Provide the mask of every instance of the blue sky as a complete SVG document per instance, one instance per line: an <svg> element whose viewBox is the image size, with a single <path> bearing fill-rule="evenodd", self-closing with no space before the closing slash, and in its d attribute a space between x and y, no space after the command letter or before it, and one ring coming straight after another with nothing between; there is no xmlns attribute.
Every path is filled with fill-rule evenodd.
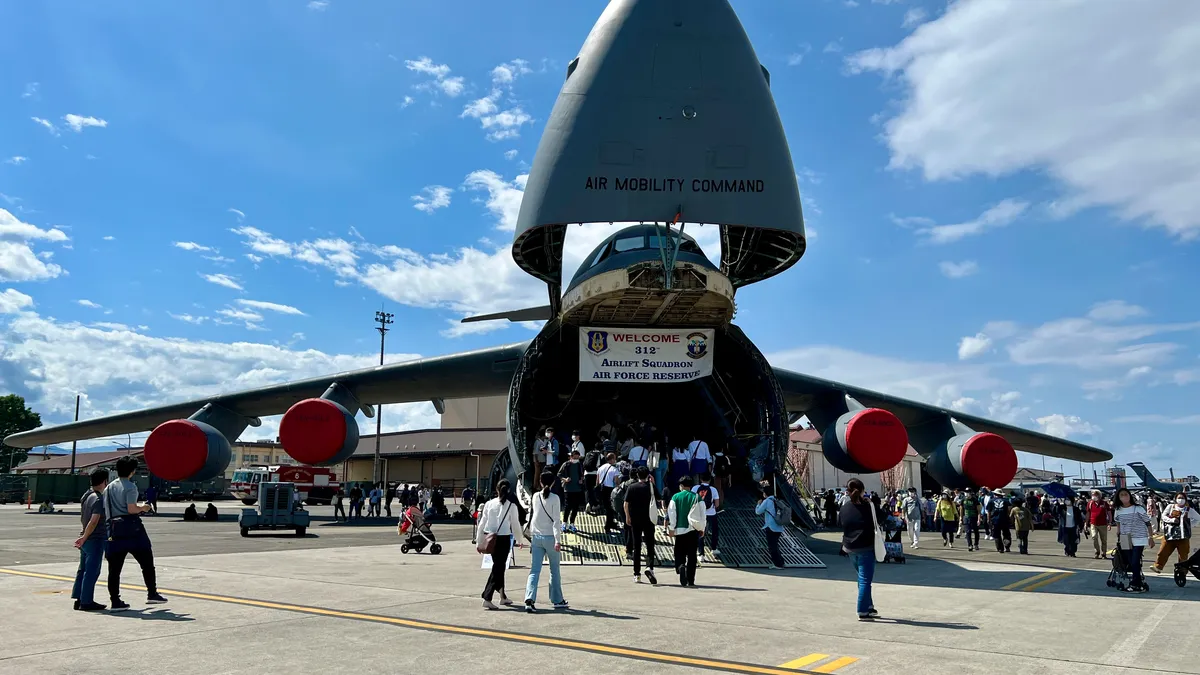
<svg viewBox="0 0 1200 675"><path fill-rule="evenodd" d="M378 356L372 314L382 306L396 315L388 358L441 354L531 337L530 327L498 323L463 333L458 317L542 303L545 291L515 268L507 250L525 176L566 70L604 2L463 2L452 12L433 3L279 1L259 3L6 4L0 22L12 27L0 55L0 206L0 389L22 393L49 423L69 420L76 391L86 392L85 416L366 365ZM1136 12L1119 2L1082 10L1067 3L860 1L751 2L733 2L766 68L791 147L810 229L809 251L790 272L740 291L738 321L775 364L956 408L1091 443L1164 472L1200 473L1193 439L1200 422L1199 257L1200 213L1200 126L1193 113L1200 89L1190 69L1200 56L1186 32L1200 26L1200 9L1186 4ZM384 412L389 427L436 424L430 405L413 403ZM607 226L572 233L567 254L578 260ZM700 232L701 243L716 257L714 233Z"/></svg>

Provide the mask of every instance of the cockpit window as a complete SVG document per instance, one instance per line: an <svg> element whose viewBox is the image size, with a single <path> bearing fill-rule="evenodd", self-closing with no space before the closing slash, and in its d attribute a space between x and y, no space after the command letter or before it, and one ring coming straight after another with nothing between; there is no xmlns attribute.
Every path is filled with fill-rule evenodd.
<svg viewBox="0 0 1200 675"><path fill-rule="evenodd" d="M614 241L612 250L616 253L620 253L645 248L645 237L640 236L620 238Z"/></svg>
<svg viewBox="0 0 1200 675"><path fill-rule="evenodd" d="M684 239L680 240L679 236L670 237L655 235L649 235L649 248L659 248L661 244L664 244L672 240L680 242L679 247L681 251L689 253L702 254L702 252L696 243L689 239Z"/></svg>
<svg viewBox="0 0 1200 675"><path fill-rule="evenodd" d="M608 248L607 246L602 246L594 258L588 266L591 267L596 265L604 258Z"/></svg>

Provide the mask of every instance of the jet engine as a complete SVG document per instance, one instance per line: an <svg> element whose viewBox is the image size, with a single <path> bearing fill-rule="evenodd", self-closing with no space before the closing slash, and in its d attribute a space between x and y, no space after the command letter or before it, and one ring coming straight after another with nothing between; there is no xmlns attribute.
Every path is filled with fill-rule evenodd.
<svg viewBox="0 0 1200 675"><path fill-rule="evenodd" d="M181 481L185 480L204 481L220 476L229 464L232 454L230 443L220 431L205 422L192 419L178 419L161 423L151 433L144 443L144 457L147 467L154 476L171 481Z"/></svg>
<svg viewBox="0 0 1200 675"><path fill-rule="evenodd" d="M874 473L891 469L902 461L908 447L908 434L906 428L893 413L879 408L865 408L849 411L841 415L834 424L830 424L825 428L822 445L825 458L828 462L841 471L854 474Z"/></svg>
<svg viewBox="0 0 1200 675"><path fill-rule="evenodd" d="M359 428L351 410L357 411L360 406L350 391L335 382L321 397L302 400L291 406L281 420L279 434L280 441L288 455L298 462L318 466L331 466L341 463L350 457L357 448L359 440Z"/></svg>
<svg viewBox="0 0 1200 675"><path fill-rule="evenodd" d="M946 488L986 487L994 489L1007 485L1014 477L1018 467L1015 451L1009 442L997 434L984 432L975 432L953 436L937 446L929 456L926 468L930 475Z"/></svg>

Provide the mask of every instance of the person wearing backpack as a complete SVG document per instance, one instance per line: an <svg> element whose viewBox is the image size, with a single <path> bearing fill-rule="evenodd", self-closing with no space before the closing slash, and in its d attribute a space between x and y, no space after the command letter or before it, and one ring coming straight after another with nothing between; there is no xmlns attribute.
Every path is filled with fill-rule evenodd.
<svg viewBox="0 0 1200 675"><path fill-rule="evenodd" d="M601 464L603 455L601 451L602 443L598 441L591 450L584 455L583 463L585 483L585 496L587 507L587 512L592 515L598 515L601 510L598 503L597 477Z"/></svg>
<svg viewBox="0 0 1200 675"><path fill-rule="evenodd" d="M625 509L625 498L628 491L635 481L631 476L630 466L623 461L618 469L619 475L618 483L611 494L611 507L613 511L620 519L620 528L622 532L624 545L627 557L632 559L633 555L631 528L623 516Z"/></svg>
<svg viewBox="0 0 1200 675"><path fill-rule="evenodd" d="M714 556L720 556L718 540L719 539L718 518L717 512L720 505L720 496L716 488L711 485L712 475L706 471L700 474L700 483L691 489L701 500L705 506L707 529L711 537L711 545ZM701 536L698 545L698 553L701 558L704 554L705 537Z"/></svg>
<svg viewBox="0 0 1200 675"><path fill-rule="evenodd" d="M755 510L756 514L763 516L764 521L763 528L766 537L769 555L772 562L768 569L782 569L785 565L780 549L780 541L784 529L780 521L783 515L782 510L791 510L776 499L772 485L764 480L761 485L761 496Z"/></svg>
<svg viewBox="0 0 1200 675"><path fill-rule="evenodd" d="M679 481L680 490L670 499L667 518L667 534L674 539L675 567L682 587L695 587L695 577L700 539L706 524L704 505L697 494L691 491L694 484L691 476L685 474Z"/></svg>

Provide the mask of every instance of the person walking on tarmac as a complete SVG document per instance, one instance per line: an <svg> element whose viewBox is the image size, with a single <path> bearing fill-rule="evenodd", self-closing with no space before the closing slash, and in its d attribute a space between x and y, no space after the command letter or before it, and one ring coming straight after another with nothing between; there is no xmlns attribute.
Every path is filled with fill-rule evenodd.
<svg viewBox="0 0 1200 675"><path fill-rule="evenodd" d="M962 498L959 508L963 532L968 546L968 551L973 551L979 548L980 531L979 514L980 504L972 488L967 488Z"/></svg>
<svg viewBox="0 0 1200 675"><path fill-rule="evenodd" d="M766 537L769 555L772 562L768 569L783 569L785 565L780 548L780 540L785 528L776 520L777 507L773 489L770 483L764 480L760 486L761 498L755 510L755 514L762 515L764 519L763 530Z"/></svg>
<svg viewBox="0 0 1200 675"><path fill-rule="evenodd" d="M668 535L674 538L674 549L675 567L682 587L695 587L695 577L699 544L706 522L703 503L695 492L691 491L694 483L690 475L684 475L679 482L679 489L669 502L667 521Z"/></svg>
<svg viewBox="0 0 1200 675"><path fill-rule="evenodd" d="M857 614L860 621L872 620L879 615L873 604L872 591L873 576L876 562L876 549L877 523L883 519L883 514L879 513L872 501L864 497L864 484L858 478L851 478L847 484L850 499L839 512L839 523L843 530L842 549L851 559L857 571L858 585Z"/></svg>
<svg viewBox="0 0 1200 675"><path fill-rule="evenodd" d="M1016 499L1010 511L1010 518L1016 531L1016 535L1018 540L1020 554L1028 555L1028 545L1029 533L1032 529L1033 525L1033 519L1031 511L1029 510L1027 500Z"/></svg>
<svg viewBox="0 0 1200 675"><path fill-rule="evenodd" d="M132 554L140 566L147 591L147 604L166 603L167 599L157 592L155 568L151 543L140 515L150 510L150 505L137 503L138 487L131 479L138 466L138 459L126 455L116 461L118 478L106 487L103 495L104 507L107 520L108 548L105 556L109 566L107 584L111 602L110 611L121 611L129 609L129 605L120 599L120 577L127 554Z"/></svg>
<svg viewBox="0 0 1200 675"><path fill-rule="evenodd" d="M709 471L711 458L711 454L708 444L700 438L699 432L695 432L694 439L689 444L687 450L688 457L690 461L690 471L694 480L698 479L700 475Z"/></svg>
<svg viewBox="0 0 1200 675"><path fill-rule="evenodd" d="M1099 490L1094 490L1087 505L1087 519L1095 551L1095 559L1107 559L1108 548L1107 543L1107 535L1110 524L1111 509Z"/></svg>
<svg viewBox="0 0 1200 675"><path fill-rule="evenodd" d="M543 559L548 559L550 570L549 594L551 602L556 609L565 609L569 606L563 596L560 572L561 533L563 526L559 497L551 492L555 479L555 474L547 470L540 477L542 490L533 496L529 524L529 528L531 539L531 566L527 581L524 601L526 612L534 614Z"/></svg>
<svg viewBox="0 0 1200 675"><path fill-rule="evenodd" d="M80 560L71 596L74 601L74 609L84 611L102 611L107 607L94 601L94 589L99 576L107 542L104 507L101 496L108 482L108 471L104 469L97 469L90 473L91 488L81 497L81 522L83 529L80 536L75 542L75 546L80 552Z"/></svg>
<svg viewBox="0 0 1200 675"><path fill-rule="evenodd" d="M617 458L615 452L610 452L607 456L607 461L598 471L597 480L601 505L605 514L605 531L608 532L617 527L616 514L612 506L612 494L620 477L620 472L617 466Z"/></svg>
<svg viewBox="0 0 1200 675"><path fill-rule="evenodd" d="M935 524L940 523L940 530L942 535L944 547L953 548L953 545L957 527L958 510L949 492L944 492L937 505Z"/></svg>
<svg viewBox="0 0 1200 675"><path fill-rule="evenodd" d="M909 487L906 497L900 502L900 508L907 524L907 529L911 539L911 548L918 549L923 515L923 506L915 487Z"/></svg>
<svg viewBox="0 0 1200 675"><path fill-rule="evenodd" d="M1007 502L1001 494L997 492L989 503L989 530L998 553L1006 553L1011 551L1011 533L1012 521Z"/></svg>
<svg viewBox="0 0 1200 675"><path fill-rule="evenodd" d="M699 484L691 489L703 501L705 508L707 531L711 538L712 551L714 556L720 556L719 545L718 512L721 502L719 492L711 485L712 475L706 471L701 473ZM705 543L703 534L699 539L698 550L698 555L702 558L704 554Z"/></svg>
<svg viewBox="0 0 1200 675"><path fill-rule="evenodd" d="M631 544L635 583L641 583L641 548L644 543L646 554L646 576L652 586L657 584L657 579L654 573L655 559L655 528L658 514L654 490L650 478L650 469L644 465L635 469L637 482L630 486L626 492L623 515L631 533Z"/></svg>
<svg viewBox="0 0 1200 675"><path fill-rule="evenodd" d="M497 483L496 497L485 504L479 526L481 534L478 539L481 547L490 535L494 535L494 546L491 552L492 568L482 594L484 608L490 610L499 609L492 601L497 591L500 595L501 605L510 606L514 604L507 596L505 590L505 574L511 549L513 537L523 537L517 501L511 492L509 480L503 479Z"/></svg>
<svg viewBox="0 0 1200 675"><path fill-rule="evenodd" d="M1163 544L1151 569L1157 574L1166 566L1173 552L1178 552L1178 559L1181 564L1188 559L1191 547L1190 540L1194 525L1200 521L1200 515L1188 502L1184 493L1175 493L1172 502L1162 509L1162 520Z"/></svg>

